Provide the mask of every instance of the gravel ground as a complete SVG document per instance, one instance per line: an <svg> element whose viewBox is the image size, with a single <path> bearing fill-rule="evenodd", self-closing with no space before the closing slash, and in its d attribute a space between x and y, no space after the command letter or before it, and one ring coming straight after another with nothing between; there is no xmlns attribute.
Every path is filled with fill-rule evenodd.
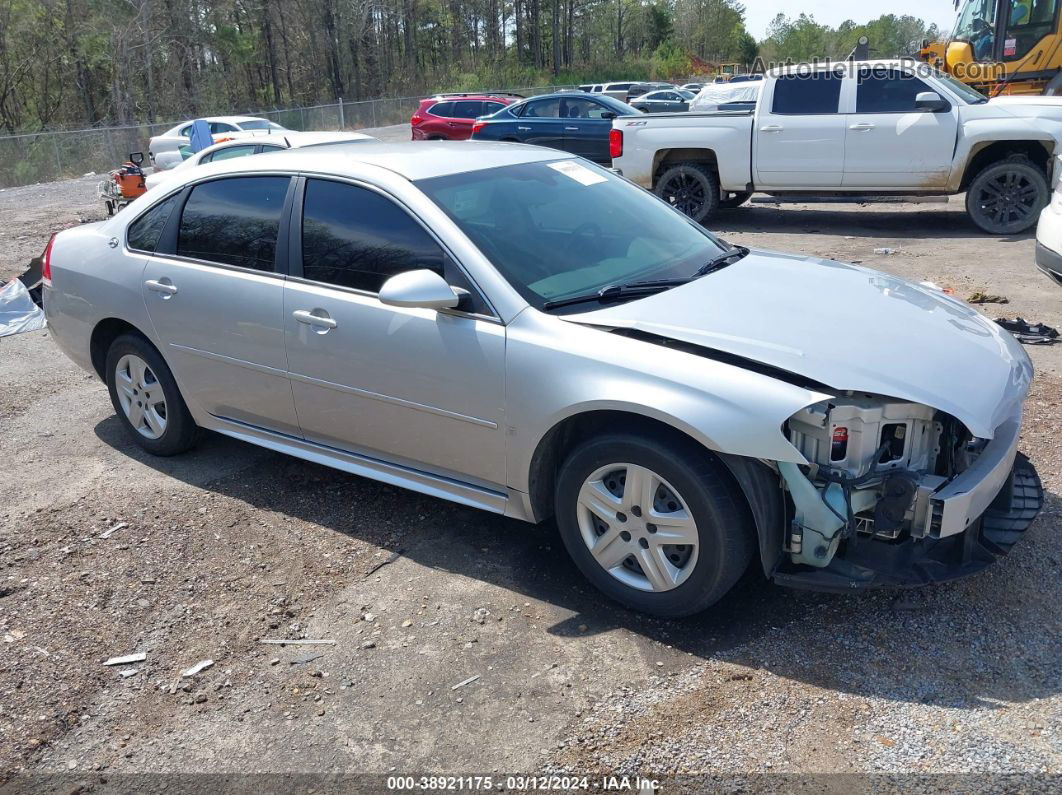
<svg viewBox="0 0 1062 795"><path fill-rule="evenodd" d="M191 772L606 772L624 774L1055 774L1062 768L1060 462L1062 348L1033 349L1038 375L1027 409L1023 448L1037 465L1049 494L1044 513L1008 558L975 579L902 594L821 595L782 590L751 574L710 613L678 623L653 620L608 605L574 572L551 526L529 527L211 436L195 452L173 460L150 459L125 440L101 384L71 365L41 332L0 339L0 452L5 472L0 537L0 775L21 772ZM986 311L1062 325L1061 292L1032 268L1032 239L987 239L971 229L955 200L946 205L756 205L721 217L713 227L734 243L862 261L907 278L931 280L965 298L977 290L1009 298ZM17 274L56 227L100 217L92 178L0 191L0 279ZM333 639L335 645L269 646L262 638ZM106 668L107 657L144 652L143 663ZM192 677L181 673L207 658L215 663ZM381 134L404 138L402 127Z"/></svg>

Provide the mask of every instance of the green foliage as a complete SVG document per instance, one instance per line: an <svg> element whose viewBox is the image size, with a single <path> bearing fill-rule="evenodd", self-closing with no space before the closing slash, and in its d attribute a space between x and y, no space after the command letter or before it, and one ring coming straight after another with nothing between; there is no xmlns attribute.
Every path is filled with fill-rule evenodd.
<svg viewBox="0 0 1062 795"><path fill-rule="evenodd" d="M935 26L927 26L923 20L910 16L898 16L887 14L861 25L849 20L834 28L817 23L812 16L803 13L794 19L783 14L777 15L768 28L768 37L760 44L760 54L765 61L783 62L789 60L797 62L828 58L834 60L845 59L855 46L860 36L866 35L870 42L872 57L886 58L909 55L916 51L922 38L935 39L940 33Z"/></svg>
<svg viewBox="0 0 1062 795"><path fill-rule="evenodd" d="M652 78L659 80L673 79L685 77L691 74L691 62L687 52L673 41L664 41L657 47L652 56L651 61Z"/></svg>

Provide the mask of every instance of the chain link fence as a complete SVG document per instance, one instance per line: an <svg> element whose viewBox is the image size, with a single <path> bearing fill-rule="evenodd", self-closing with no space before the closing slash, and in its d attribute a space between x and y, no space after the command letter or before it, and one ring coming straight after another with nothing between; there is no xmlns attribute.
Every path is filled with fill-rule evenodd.
<svg viewBox="0 0 1062 795"><path fill-rule="evenodd" d="M167 131L181 121L172 122L45 132L0 136L0 189L81 176L89 173L104 174L127 160L130 153L140 151L146 153L149 138ZM339 101L335 103L278 110L252 112L245 114L269 119L290 130L354 130L378 128L407 123L424 95L359 101ZM572 88L568 86L545 86L511 89L512 93L531 96Z"/></svg>

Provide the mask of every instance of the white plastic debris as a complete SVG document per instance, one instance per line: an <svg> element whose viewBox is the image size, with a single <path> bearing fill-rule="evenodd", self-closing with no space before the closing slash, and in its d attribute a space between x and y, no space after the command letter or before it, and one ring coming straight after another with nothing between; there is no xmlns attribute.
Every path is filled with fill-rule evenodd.
<svg viewBox="0 0 1062 795"><path fill-rule="evenodd" d="M142 662L146 660L146 653L135 653L128 655L110 658L102 664L106 666L123 665L139 662Z"/></svg>
<svg viewBox="0 0 1062 795"><path fill-rule="evenodd" d="M887 247L874 249L874 254L879 255L892 255L896 253L896 249Z"/></svg>
<svg viewBox="0 0 1062 795"><path fill-rule="evenodd" d="M43 310L34 303L22 282L16 278L0 288L0 337L30 331L41 330L47 326Z"/></svg>
<svg viewBox="0 0 1062 795"><path fill-rule="evenodd" d="M133 669L125 669L119 672L120 676L124 678L128 678L133 676L139 673L139 669L131 668Z"/></svg>
<svg viewBox="0 0 1062 795"><path fill-rule="evenodd" d="M264 644L283 645L335 645L337 641L333 640L297 639L260 639L259 642Z"/></svg>
<svg viewBox="0 0 1062 795"><path fill-rule="evenodd" d="M191 677L214 665L214 660L208 659L200 662L182 673L182 677Z"/></svg>
<svg viewBox="0 0 1062 795"><path fill-rule="evenodd" d="M469 684L479 679L480 675L476 674L452 686L450 690L456 690Z"/></svg>
<svg viewBox="0 0 1062 795"><path fill-rule="evenodd" d="M112 534L128 525L124 522L120 522L115 525L98 536L99 539L105 539L109 538Z"/></svg>

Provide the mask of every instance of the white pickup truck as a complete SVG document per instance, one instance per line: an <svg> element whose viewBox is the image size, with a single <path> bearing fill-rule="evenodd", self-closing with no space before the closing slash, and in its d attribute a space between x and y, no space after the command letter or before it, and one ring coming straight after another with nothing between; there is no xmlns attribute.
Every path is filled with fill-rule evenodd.
<svg viewBox="0 0 1062 795"><path fill-rule="evenodd" d="M966 192L966 211L981 229L992 234L1014 234L1032 227L1048 201L1053 155L1062 153L1062 97L1002 97L990 100L953 78L912 59L789 66L768 72L757 105L751 110L657 114L617 118L609 135L613 167L629 179L652 190L697 221L704 221L720 208L738 207L755 191L776 195L946 195Z"/></svg>

